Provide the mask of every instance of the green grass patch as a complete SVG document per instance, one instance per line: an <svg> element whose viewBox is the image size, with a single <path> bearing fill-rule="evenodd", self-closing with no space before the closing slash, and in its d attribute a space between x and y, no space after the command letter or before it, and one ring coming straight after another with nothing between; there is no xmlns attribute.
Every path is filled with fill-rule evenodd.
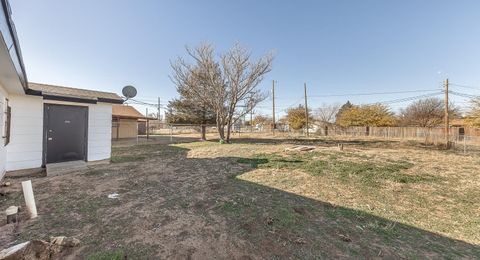
<svg viewBox="0 0 480 260"><path fill-rule="evenodd" d="M223 212L229 214L237 215L243 212L244 212L245 208L249 206L249 205L246 204L241 202L231 201L227 201L218 206L218 210L219 209Z"/></svg>
<svg viewBox="0 0 480 260"><path fill-rule="evenodd" d="M143 161L148 158L168 157L180 155L184 154L186 156L189 149L182 147L174 145L167 145L151 144L146 145L137 145L129 147L115 147L112 151L111 163L136 162Z"/></svg>
<svg viewBox="0 0 480 260"><path fill-rule="evenodd" d="M311 152L307 153L289 153L285 155L273 154L258 154L251 158L241 158L236 161L240 163L249 164L255 168L268 168L293 170L298 169L315 176L324 175L332 176L343 181L356 180L368 185L376 185L386 181L390 181L400 183L413 183L425 181L433 181L437 178L431 175L406 173L406 171L414 166L414 164L405 160L374 160L368 156L351 153L336 153Z"/></svg>
<svg viewBox="0 0 480 260"><path fill-rule="evenodd" d="M84 175L89 176L97 176L102 175L106 173L106 170L100 169L90 169L90 170L84 173Z"/></svg>
<svg viewBox="0 0 480 260"><path fill-rule="evenodd" d="M249 164L253 167L256 168L259 166L257 165L269 163L269 160L266 158L240 158L236 161L239 163L245 164Z"/></svg>
<svg viewBox="0 0 480 260"><path fill-rule="evenodd" d="M118 250L110 251L103 251L97 252L88 256L87 255L87 260L121 260L126 259L125 254L122 249L116 249Z"/></svg>
<svg viewBox="0 0 480 260"><path fill-rule="evenodd" d="M173 145L173 146L182 148L186 148L190 149L194 148L211 147L220 145L218 141L196 141L198 142L182 143Z"/></svg>
<svg viewBox="0 0 480 260"><path fill-rule="evenodd" d="M277 226L295 231L297 231L303 226L304 220L304 216L294 211L292 208L288 207L287 208L283 207L282 208L278 208L276 214L276 221L273 222L274 226Z"/></svg>
<svg viewBox="0 0 480 260"><path fill-rule="evenodd" d="M312 174L320 174L326 172L330 173L342 180L357 179L361 180L364 184L377 184L382 181L391 181L399 183L413 183L429 179L427 177L419 175L413 175L404 173L403 171L413 167L413 164L405 161L389 162L359 162L336 160L320 163L312 162L306 168L307 171Z"/></svg>
<svg viewBox="0 0 480 260"><path fill-rule="evenodd" d="M131 162L142 161L146 158L144 156L138 155L125 155L123 156L113 156L111 157L111 161L112 163L116 163Z"/></svg>

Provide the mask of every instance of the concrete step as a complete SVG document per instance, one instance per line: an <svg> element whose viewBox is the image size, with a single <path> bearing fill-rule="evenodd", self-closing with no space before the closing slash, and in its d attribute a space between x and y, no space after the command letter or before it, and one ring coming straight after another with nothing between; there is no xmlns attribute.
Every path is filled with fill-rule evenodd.
<svg viewBox="0 0 480 260"><path fill-rule="evenodd" d="M12 178L29 178L44 177L45 175L45 169L41 168L34 168L32 169L26 169L11 171L6 172L5 177Z"/></svg>
<svg viewBox="0 0 480 260"><path fill-rule="evenodd" d="M70 162L54 163L46 164L46 168L47 176L55 176L62 175L78 171L86 170L88 169L87 162L83 161L68 161Z"/></svg>

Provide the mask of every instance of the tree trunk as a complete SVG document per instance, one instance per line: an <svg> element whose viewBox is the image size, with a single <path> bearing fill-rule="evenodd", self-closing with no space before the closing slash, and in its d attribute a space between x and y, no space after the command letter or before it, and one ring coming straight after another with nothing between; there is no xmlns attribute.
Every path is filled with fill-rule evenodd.
<svg viewBox="0 0 480 260"><path fill-rule="evenodd" d="M226 142L229 143L230 143L230 137L231 129L231 125L230 122L227 126L227 133Z"/></svg>
<svg viewBox="0 0 480 260"><path fill-rule="evenodd" d="M206 112L207 108L205 107L203 107L202 112L203 110L202 116L201 133L201 139L202 141L206 141L206 122L207 124L206 117Z"/></svg>
<svg viewBox="0 0 480 260"><path fill-rule="evenodd" d="M223 125L221 125L219 129L219 136L221 140L225 141L225 126Z"/></svg>
<svg viewBox="0 0 480 260"><path fill-rule="evenodd" d="M230 143L231 128L232 126L232 117L234 116L229 116L227 122L227 137L226 142L229 143Z"/></svg>
<svg viewBox="0 0 480 260"><path fill-rule="evenodd" d="M217 129L219 136L219 137L221 140L225 140L224 127L225 127L223 122L224 121L219 119L218 121L217 119Z"/></svg>
<svg viewBox="0 0 480 260"><path fill-rule="evenodd" d="M206 141L206 127L203 123L201 126L201 139L202 141Z"/></svg>
<svg viewBox="0 0 480 260"><path fill-rule="evenodd" d="M219 114L217 113L216 117L216 121L217 131L219 135L219 139L222 140L224 140L224 125L223 120Z"/></svg>

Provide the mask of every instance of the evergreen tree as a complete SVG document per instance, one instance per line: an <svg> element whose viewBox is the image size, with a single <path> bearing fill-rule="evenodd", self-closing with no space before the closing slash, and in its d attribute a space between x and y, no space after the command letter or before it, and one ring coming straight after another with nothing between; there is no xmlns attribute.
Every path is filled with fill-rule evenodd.
<svg viewBox="0 0 480 260"><path fill-rule="evenodd" d="M349 101L346 102L346 103L342 105L336 114L335 119L336 117L335 124L339 124L339 118L341 117L342 113L348 110L353 107L353 104Z"/></svg>
<svg viewBox="0 0 480 260"><path fill-rule="evenodd" d="M215 112L207 107L197 100L181 96L180 98L169 101L168 107L168 111L166 115L167 122L171 124L192 124L201 126L201 136L202 140L206 140L206 124L216 124L215 116Z"/></svg>
<svg viewBox="0 0 480 260"><path fill-rule="evenodd" d="M337 123L341 126L345 127L352 126L392 126L396 125L396 119L394 115L387 106L380 104L375 104L371 105L352 106L351 108L344 110L338 119L337 117Z"/></svg>

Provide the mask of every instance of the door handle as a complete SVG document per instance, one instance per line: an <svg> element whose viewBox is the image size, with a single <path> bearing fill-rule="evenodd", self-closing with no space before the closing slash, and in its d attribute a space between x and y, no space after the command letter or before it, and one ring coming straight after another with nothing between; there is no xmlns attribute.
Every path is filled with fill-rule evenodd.
<svg viewBox="0 0 480 260"><path fill-rule="evenodd" d="M51 138L48 138L49 141L53 140L53 138L49 137Z"/></svg>

